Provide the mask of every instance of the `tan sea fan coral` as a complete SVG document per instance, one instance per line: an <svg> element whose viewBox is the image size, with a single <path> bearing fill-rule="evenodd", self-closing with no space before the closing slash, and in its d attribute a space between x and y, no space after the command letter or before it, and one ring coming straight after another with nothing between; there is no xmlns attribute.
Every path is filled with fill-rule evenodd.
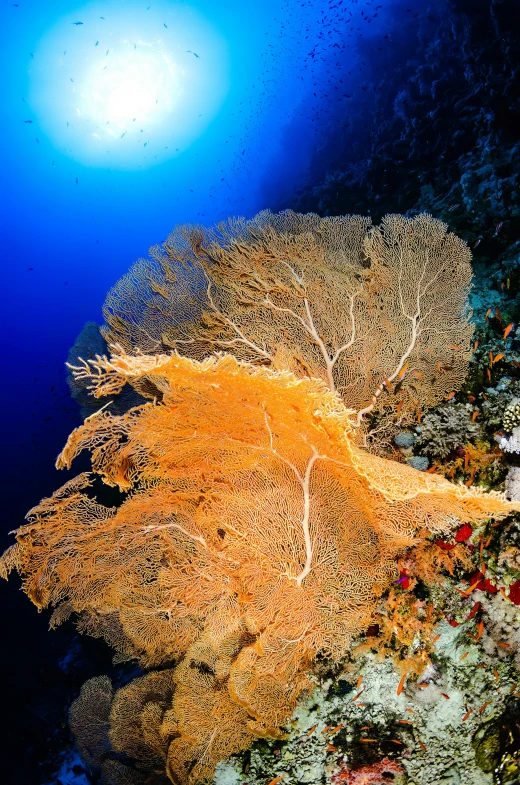
<svg viewBox="0 0 520 785"><path fill-rule="evenodd" d="M472 327L468 320L467 298L471 279L470 252L465 243L447 230L447 226L426 213L411 218L388 214L378 228L361 216L326 217L285 211L276 215L264 210L252 219L230 219L211 229L191 225L178 226L163 246L151 248L151 259L138 261L108 294L104 308L105 326L102 330L108 344L118 343L126 352L152 354L170 349L200 360L220 350L249 362L324 380L330 389L338 391L348 406L358 410L358 420L371 411L415 413L419 406L433 406L461 385L466 375Z"/></svg>

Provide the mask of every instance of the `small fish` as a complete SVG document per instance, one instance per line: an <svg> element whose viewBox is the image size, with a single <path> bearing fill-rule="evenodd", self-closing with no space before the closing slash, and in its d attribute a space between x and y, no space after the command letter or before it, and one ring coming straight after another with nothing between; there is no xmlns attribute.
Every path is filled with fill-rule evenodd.
<svg viewBox="0 0 520 785"><path fill-rule="evenodd" d="M466 721L470 716L473 710L474 709L469 709L462 719L462 722Z"/></svg>
<svg viewBox="0 0 520 785"><path fill-rule="evenodd" d="M337 747L336 747L330 743L327 743L326 747L326 751L331 752L333 752L337 751Z"/></svg>
<svg viewBox="0 0 520 785"><path fill-rule="evenodd" d="M460 351L461 347L458 345L454 345L447 347L451 350L453 350Z"/></svg>
<svg viewBox="0 0 520 785"><path fill-rule="evenodd" d="M121 139L125 136L127 132L126 131L122 133L120 137Z"/></svg>
<svg viewBox="0 0 520 785"><path fill-rule="evenodd" d="M316 728L317 727L315 723L310 729L307 734L307 737L310 737Z"/></svg>
<svg viewBox="0 0 520 785"><path fill-rule="evenodd" d="M445 693L441 692L440 694L444 699L449 700L450 700L450 696L449 696Z"/></svg>
<svg viewBox="0 0 520 785"><path fill-rule="evenodd" d="M501 230L503 226L503 220L496 225L495 232L495 234L498 235Z"/></svg>
<svg viewBox="0 0 520 785"><path fill-rule="evenodd" d="M98 17L102 20L105 20L105 17L102 16Z"/></svg>
<svg viewBox="0 0 520 785"><path fill-rule="evenodd" d="M436 634L434 638L432 639L432 643L435 643L441 636L440 634Z"/></svg>
<svg viewBox="0 0 520 785"><path fill-rule="evenodd" d="M411 725L413 725L413 722L408 720L400 719L397 721L402 724Z"/></svg>
<svg viewBox="0 0 520 785"><path fill-rule="evenodd" d="M339 731L343 726L343 724L339 724L330 730L328 735L333 735Z"/></svg>
<svg viewBox="0 0 520 785"><path fill-rule="evenodd" d="M512 330L514 326L514 323L510 323L504 330L503 337L504 340L508 337Z"/></svg>
<svg viewBox="0 0 520 785"><path fill-rule="evenodd" d="M403 692L404 687L407 675L407 672L404 672L399 682L396 693L399 695Z"/></svg>
<svg viewBox="0 0 520 785"><path fill-rule="evenodd" d="M406 363L402 369L400 371L397 377L397 381L401 381L404 377L408 368L408 363Z"/></svg>
<svg viewBox="0 0 520 785"><path fill-rule="evenodd" d="M474 342L473 351L476 351L478 347L479 343L479 341L477 340Z"/></svg>
<svg viewBox="0 0 520 785"><path fill-rule="evenodd" d="M458 590L463 596L468 596L476 589L480 582L480 577L477 581L472 584L469 588L464 591Z"/></svg>
<svg viewBox="0 0 520 785"><path fill-rule="evenodd" d="M478 711L480 715L491 702L491 700L490 700L488 701L487 701L480 707Z"/></svg>
<svg viewBox="0 0 520 785"><path fill-rule="evenodd" d="M451 391L448 396L446 396L445 400L448 401L454 398L455 394L456 394L455 391Z"/></svg>
<svg viewBox="0 0 520 785"><path fill-rule="evenodd" d="M393 386L389 380L388 378L384 377L383 380L384 385L387 386L390 391L393 391Z"/></svg>
<svg viewBox="0 0 520 785"><path fill-rule="evenodd" d="M377 740L375 739L364 738L360 738L360 742L365 743L377 743Z"/></svg>
<svg viewBox="0 0 520 785"><path fill-rule="evenodd" d="M282 780L284 775L280 775L271 780L268 784L269 785L276 785Z"/></svg>
<svg viewBox="0 0 520 785"><path fill-rule="evenodd" d="M499 642L498 645L499 646L502 648L506 649L511 647L512 646L508 643L504 642Z"/></svg>
<svg viewBox="0 0 520 785"><path fill-rule="evenodd" d="M485 370L487 370L487 373L488 381L491 381L491 373L489 368Z"/></svg>
<svg viewBox="0 0 520 785"><path fill-rule="evenodd" d="M485 318L488 319L491 313L492 309L493 308L488 308L488 309L485 315Z"/></svg>
<svg viewBox="0 0 520 785"><path fill-rule="evenodd" d="M477 248L479 246L481 242L481 238L479 237L475 242L473 246L473 248Z"/></svg>
<svg viewBox="0 0 520 785"><path fill-rule="evenodd" d="M493 672L496 680L498 683L499 679L499 674L497 669L495 668Z"/></svg>
<svg viewBox="0 0 520 785"><path fill-rule="evenodd" d="M363 675L360 675L358 679L356 690L357 691L359 691L363 680Z"/></svg>
<svg viewBox="0 0 520 785"><path fill-rule="evenodd" d="M79 183L78 180L78 177L76 177L75 180L76 185L80 184Z"/></svg>
<svg viewBox="0 0 520 785"><path fill-rule="evenodd" d="M400 741L395 739L391 739L392 742L396 744L401 745L404 743Z"/></svg>
<svg viewBox="0 0 520 785"><path fill-rule="evenodd" d="M479 610L481 605L481 603L477 601L474 605L471 611L466 620L468 621L469 620L474 617Z"/></svg>
<svg viewBox="0 0 520 785"><path fill-rule="evenodd" d="M24 120L23 122L26 124L31 124L34 122L31 120Z"/></svg>
<svg viewBox="0 0 520 785"><path fill-rule="evenodd" d="M100 41L96 41L95 46L98 46L99 42Z"/></svg>
<svg viewBox="0 0 520 785"><path fill-rule="evenodd" d="M462 656L460 659L460 661L464 660L467 657L469 653L467 650Z"/></svg>
<svg viewBox="0 0 520 785"><path fill-rule="evenodd" d="M77 22L71 23L71 24L76 26L83 25L83 22L79 21Z"/></svg>
<svg viewBox="0 0 520 785"><path fill-rule="evenodd" d="M166 23L163 23L164 28L168 29L167 28L167 27Z"/></svg>
<svg viewBox="0 0 520 785"><path fill-rule="evenodd" d="M498 362L505 357L504 353L500 353L496 355L495 356L493 362L494 363Z"/></svg>
<svg viewBox="0 0 520 785"><path fill-rule="evenodd" d="M419 739L418 738L418 742L422 750L422 751L426 751L427 749L423 742Z"/></svg>
<svg viewBox="0 0 520 785"><path fill-rule="evenodd" d="M479 415L479 410L475 410L472 414L471 419L473 423L477 418Z"/></svg>

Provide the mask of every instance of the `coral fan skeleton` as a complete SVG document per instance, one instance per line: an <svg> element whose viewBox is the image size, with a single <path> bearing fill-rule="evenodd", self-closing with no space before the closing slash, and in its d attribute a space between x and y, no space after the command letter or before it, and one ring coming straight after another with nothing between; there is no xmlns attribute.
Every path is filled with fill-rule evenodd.
<svg viewBox="0 0 520 785"><path fill-rule="evenodd" d="M119 507L106 507L91 497L92 474L82 474L35 507L0 563L4 575L14 568L22 575L24 590L39 608L55 606L52 625L78 613L80 630L105 637L123 659L137 659L144 668L181 663L161 673L169 696L145 702L153 674L131 683L136 702L133 730L121 730L121 699L106 704L113 749L125 751L139 740L137 760L159 759L173 783L210 780L217 761L247 747L255 736L279 737L302 691L312 685L307 675L317 654L339 660L349 652L353 638L372 622L377 599L398 577L396 557L432 534L447 534L457 527L520 508L497 493L482 493L380 456L402 420L460 386L466 373L471 333L466 304L471 275L468 247L431 216L387 216L379 228L359 216L328 219L288 212L225 223L212 230L182 226L150 260L138 262L106 297L104 337L112 344L112 355L76 364L74 374L96 397L117 396L127 383L149 401L120 415L111 414L108 402L71 434L56 466L66 468L83 449L90 450L93 474L126 494ZM97 688L106 694L106 684L96 682L76 701L72 726L79 729Z"/></svg>

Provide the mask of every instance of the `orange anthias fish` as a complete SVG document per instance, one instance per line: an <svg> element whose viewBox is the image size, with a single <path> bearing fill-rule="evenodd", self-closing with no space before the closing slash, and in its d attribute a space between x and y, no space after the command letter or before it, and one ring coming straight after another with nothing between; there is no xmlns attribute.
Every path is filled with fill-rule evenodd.
<svg viewBox="0 0 520 785"><path fill-rule="evenodd" d="M508 337L514 326L514 323L510 323L504 330L503 337L504 340Z"/></svg>
<svg viewBox="0 0 520 785"><path fill-rule="evenodd" d="M397 380L400 381L404 378L405 375L409 365L407 362L400 371L397 377Z"/></svg>

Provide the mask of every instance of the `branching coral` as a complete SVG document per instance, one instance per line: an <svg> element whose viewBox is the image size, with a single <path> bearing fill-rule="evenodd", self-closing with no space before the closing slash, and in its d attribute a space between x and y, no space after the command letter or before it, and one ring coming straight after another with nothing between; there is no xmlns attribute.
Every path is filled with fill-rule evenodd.
<svg viewBox="0 0 520 785"><path fill-rule="evenodd" d="M421 424L417 428L419 435L416 444L435 459L445 459L454 450L480 434L480 425L470 420L471 407L463 404L455 404L441 407L425 416Z"/></svg>

